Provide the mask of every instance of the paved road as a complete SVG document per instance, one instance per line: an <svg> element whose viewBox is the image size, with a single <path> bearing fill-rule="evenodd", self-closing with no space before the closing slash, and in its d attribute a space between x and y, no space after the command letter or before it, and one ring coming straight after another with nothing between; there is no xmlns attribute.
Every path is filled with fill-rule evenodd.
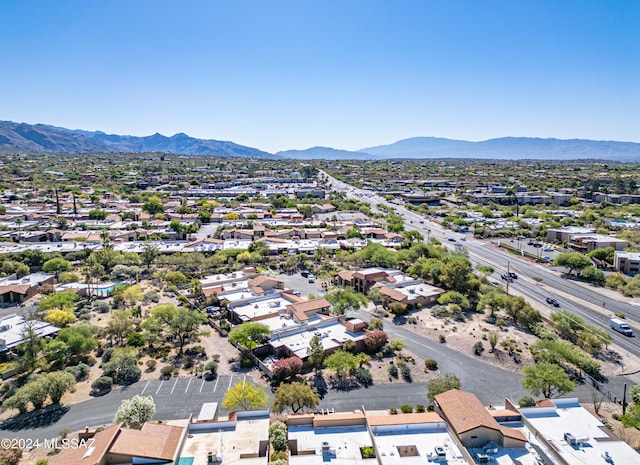
<svg viewBox="0 0 640 465"><path fill-rule="evenodd" d="M597 286L586 286L572 281L548 266L538 264L508 254L503 250L495 248L487 242L468 237L465 242L456 242L464 245L475 265L490 265L497 270L493 277L497 277L507 269L507 264L519 273L531 279L537 278L542 280L543 286L534 287L533 282L522 279L514 281L510 286L524 294L527 298L546 305L546 296L554 296L558 293L569 296L570 300L559 298L565 308L581 316L587 322L607 331L613 337L614 343L636 356L640 357L640 347L635 338L629 338L611 330L609 326L609 316L603 315L592 307L604 308L612 314L616 312L624 313L630 321L640 324L640 305L633 305L601 293ZM420 214L411 211L402 206L391 204L381 197L368 191L356 189L327 175L334 188L344 191L348 197L356 198L374 205L381 203L395 209L397 213L404 217L406 228L419 231L426 237L436 237L447 247L454 249L456 244L448 241L449 237L458 240L463 236L448 230Z"/></svg>

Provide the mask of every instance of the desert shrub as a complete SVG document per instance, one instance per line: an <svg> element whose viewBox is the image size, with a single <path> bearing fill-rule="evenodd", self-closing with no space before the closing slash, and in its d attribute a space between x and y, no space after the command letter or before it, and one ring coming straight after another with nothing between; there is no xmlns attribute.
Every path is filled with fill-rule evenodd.
<svg viewBox="0 0 640 465"><path fill-rule="evenodd" d="M206 356L206 350L203 346L199 345L189 347L185 350L185 354L189 356L202 356L202 357Z"/></svg>
<svg viewBox="0 0 640 465"><path fill-rule="evenodd" d="M398 412L396 408L391 408L389 411L390 415L396 415Z"/></svg>
<svg viewBox="0 0 640 465"><path fill-rule="evenodd" d="M425 367L425 371L428 370L435 370L438 368L438 364L436 360L432 359L426 359L424 362Z"/></svg>
<svg viewBox="0 0 640 465"><path fill-rule="evenodd" d="M168 365L161 368L161 375L163 378L167 378L171 376L173 372L173 367Z"/></svg>
<svg viewBox="0 0 640 465"><path fill-rule="evenodd" d="M76 381L84 380L88 375L90 371L90 367L87 364L81 363L79 365L73 366L68 367L64 370L70 373L75 377Z"/></svg>
<svg viewBox="0 0 640 465"><path fill-rule="evenodd" d="M273 447L276 451L285 451L287 446L287 428L285 424L281 422L275 422L270 426L269 431L270 440Z"/></svg>
<svg viewBox="0 0 640 465"><path fill-rule="evenodd" d="M403 378L407 381L411 381L411 371L409 366L406 365L401 368L401 373Z"/></svg>
<svg viewBox="0 0 640 465"><path fill-rule="evenodd" d="M110 307L108 303L105 301L98 301L93 309L99 313L107 313L110 311Z"/></svg>
<svg viewBox="0 0 640 465"><path fill-rule="evenodd" d="M141 370L136 366L125 366L120 369L119 378L119 383L123 385L128 385L138 381L141 375Z"/></svg>
<svg viewBox="0 0 640 465"><path fill-rule="evenodd" d="M396 365L392 363L392 364L389 365L388 371L389 375L395 378L399 377L398 376L398 369Z"/></svg>
<svg viewBox="0 0 640 465"><path fill-rule="evenodd" d="M365 368L361 367L356 370L356 380L361 384L364 386L368 386L372 384L373 382L372 376L369 370Z"/></svg>
<svg viewBox="0 0 640 465"><path fill-rule="evenodd" d="M473 347L475 356L476 355L481 355L484 350L484 346L482 342L480 341L479 341L475 343Z"/></svg>
<svg viewBox="0 0 640 465"><path fill-rule="evenodd" d="M160 298L159 294L154 290L150 290L144 294L143 300L146 302L150 302L157 303L159 302Z"/></svg>
<svg viewBox="0 0 640 465"><path fill-rule="evenodd" d="M23 452L21 448L0 448L0 465L18 465L21 460Z"/></svg>
<svg viewBox="0 0 640 465"><path fill-rule="evenodd" d="M114 380L110 377L104 376L96 379L91 385L91 389L99 393L104 393L110 390Z"/></svg>
<svg viewBox="0 0 640 465"><path fill-rule="evenodd" d="M287 465L288 463L288 454L286 450L282 450L284 451L274 451L270 456L270 460L269 464L272 465Z"/></svg>
<svg viewBox="0 0 640 465"><path fill-rule="evenodd" d="M534 407L536 404L535 400L532 397L528 396L523 396L518 400L519 407L523 408L530 407Z"/></svg>
<svg viewBox="0 0 640 465"><path fill-rule="evenodd" d="M362 458L365 459L375 458L376 457L374 448L370 446L365 446L360 448Z"/></svg>
<svg viewBox="0 0 640 465"><path fill-rule="evenodd" d="M102 352L102 362L104 363L108 363L110 360L113 354L114 349L113 347L109 347Z"/></svg>
<svg viewBox="0 0 640 465"><path fill-rule="evenodd" d="M145 364L149 370L150 371L154 371L156 367L157 363L157 361L153 359L148 359Z"/></svg>
<svg viewBox="0 0 640 465"><path fill-rule="evenodd" d="M252 358L248 357L244 357L241 359L240 366L242 369L246 369L253 368L255 364L254 360Z"/></svg>
<svg viewBox="0 0 640 465"><path fill-rule="evenodd" d="M418 404L415 409L417 413L424 413L426 410L425 406L420 404Z"/></svg>
<svg viewBox="0 0 640 465"><path fill-rule="evenodd" d="M403 404L400 408L400 409L402 412L403 413L412 413L413 411L413 406L412 406L409 404Z"/></svg>

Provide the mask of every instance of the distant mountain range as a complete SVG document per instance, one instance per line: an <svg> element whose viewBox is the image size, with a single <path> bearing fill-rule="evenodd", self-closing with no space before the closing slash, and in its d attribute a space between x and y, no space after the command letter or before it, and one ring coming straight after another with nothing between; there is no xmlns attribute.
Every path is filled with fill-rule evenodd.
<svg viewBox="0 0 640 465"><path fill-rule="evenodd" d="M99 131L91 132L79 130L73 130L40 124L34 125L4 121L0 123L0 152L49 152L72 153L121 152L158 152L191 155L206 155L228 157L275 158L272 154L256 149L225 141L196 139L181 133L168 137L157 133L153 135L144 137L112 135Z"/></svg>
<svg viewBox="0 0 640 465"><path fill-rule="evenodd" d="M158 152L191 155L312 160L310 159L425 159L456 158L517 160L522 159L566 160L581 159L596 159L622 161L640 161L640 143L575 139L568 140L514 137L499 138L476 142L429 137L418 137L403 140L387 145L366 148L356 151L348 151L325 147L315 147L304 150L288 150L274 154L226 141L198 139L181 133L169 137L159 134L144 137L113 135L98 131L73 130L41 124L33 125L0 120L0 152L39 153L45 152L72 153L118 152Z"/></svg>

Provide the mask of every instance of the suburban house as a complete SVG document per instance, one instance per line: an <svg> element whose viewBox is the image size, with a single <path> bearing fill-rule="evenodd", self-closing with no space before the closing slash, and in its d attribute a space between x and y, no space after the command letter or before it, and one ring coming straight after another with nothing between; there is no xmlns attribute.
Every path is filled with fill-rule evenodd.
<svg viewBox="0 0 640 465"><path fill-rule="evenodd" d="M49 284L53 285L54 281L54 275L42 273L35 273L19 278L15 276L4 278L0 278L0 304L13 303L18 304L36 295L39 291L41 286L45 284Z"/></svg>
<svg viewBox="0 0 640 465"><path fill-rule="evenodd" d="M140 463L149 464L156 464L177 463L178 458L187 434L187 428L162 424L145 423L140 430L123 428L121 424L116 424L98 432L85 432L79 434L79 440L88 446L73 448L62 448L61 452L54 457L53 465L110 465Z"/></svg>
<svg viewBox="0 0 640 465"><path fill-rule="evenodd" d="M453 389L435 396L436 412L440 414L447 422L456 436L465 448L481 448L490 442L506 448L526 447L527 439L521 431L501 425L496 420L473 393Z"/></svg>

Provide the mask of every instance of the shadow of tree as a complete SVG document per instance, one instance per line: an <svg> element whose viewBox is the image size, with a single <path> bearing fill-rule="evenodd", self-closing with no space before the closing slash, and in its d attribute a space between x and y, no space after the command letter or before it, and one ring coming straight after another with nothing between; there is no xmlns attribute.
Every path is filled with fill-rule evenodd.
<svg viewBox="0 0 640 465"><path fill-rule="evenodd" d="M56 423L69 411L70 407L68 406L64 406L57 404L59 405L50 405L42 409L26 413L12 418L4 422L0 427L1 430L16 431L20 431L26 429L34 429L47 427Z"/></svg>
<svg viewBox="0 0 640 465"><path fill-rule="evenodd" d="M321 399L327 394L328 390L328 385L321 371L317 371L310 379L312 387L316 389Z"/></svg>

